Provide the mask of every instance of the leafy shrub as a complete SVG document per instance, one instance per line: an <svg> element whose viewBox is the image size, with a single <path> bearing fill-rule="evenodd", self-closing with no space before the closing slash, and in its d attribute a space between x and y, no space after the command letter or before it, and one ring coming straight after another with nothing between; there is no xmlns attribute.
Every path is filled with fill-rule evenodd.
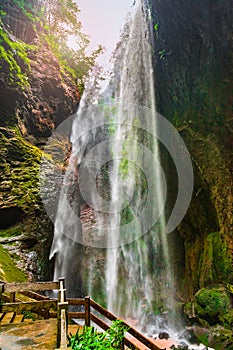
<svg viewBox="0 0 233 350"><path fill-rule="evenodd" d="M68 337L69 341L69 345L73 350L82 349L91 350L114 349L122 349L122 347L125 331L126 333L128 329L122 321L118 320L114 322L113 321L112 325L106 332L102 333L97 332L93 327L85 327L81 334L78 329L76 335Z"/></svg>

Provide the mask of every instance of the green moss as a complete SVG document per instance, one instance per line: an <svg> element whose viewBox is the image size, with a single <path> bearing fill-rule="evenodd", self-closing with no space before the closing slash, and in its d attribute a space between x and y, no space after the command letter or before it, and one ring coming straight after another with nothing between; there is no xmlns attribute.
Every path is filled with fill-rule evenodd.
<svg viewBox="0 0 233 350"><path fill-rule="evenodd" d="M4 134L0 132L0 144L2 151L0 155L0 161L1 163L0 168L3 175L2 178L2 184L0 188L3 197L2 200L6 203L19 207L26 213L32 210L32 206L36 206L40 203L39 188L38 184L39 180L40 163L42 152L37 148L29 144L23 139L18 130L10 131L13 132L13 137L7 138ZM3 186L7 189L8 190L4 190Z"/></svg>
<svg viewBox="0 0 233 350"><path fill-rule="evenodd" d="M27 75L30 70L30 61L28 56L28 52L37 48L33 45L29 45L22 42L18 40L14 41L10 38L8 33L4 29L0 18L0 68L2 69L5 64L8 70L8 83L11 85L17 85L23 88L29 86L28 77Z"/></svg>
<svg viewBox="0 0 233 350"><path fill-rule="evenodd" d="M221 350L224 349L233 350L233 340L232 329L228 330L222 328L216 327L216 329L213 329L212 338L209 342L208 346L209 345L212 349L213 348L217 350Z"/></svg>
<svg viewBox="0 0 233 350"><path fill-rule="evenodd" d="M6 12L2 10L0 10L0 18L3 18L6 14Z"/></svg>
<svg viewBox="0 0 233 350"><path fill-rule="evenodd" d="M199 270L200 286L203 287L209 284L215 283L219 283L223 281L228 281L232 273L232 259L229 253L228 249L227 244L223 239L221 232L215 232L206 236L202 245L203 250L202 251L201 259L199 259Z"/></svg>
<svg viewBox="0 0 233 350"><path fill-rule="evenodd" d="M224 287L213 287L211 288L203 288L195 295L194 304L195 312L198 317L205 320L211 324L217 324L220 320L221 317L227 313L231 308L231 300Z"/></svg>
<svg viewBox="0 0 233 350"><path fill-rule="evenodd" d="M32 212L38 207L40 202L38 185L41 151L27 143L22 137L19 130L0 128L0 146L1 150L0 157L1 184L0 187L1 205L12 207L16 207L21 208L24 213ZM26 281L26 275L18 269L12 256L1 246L0 255L0 279L1 279L11 282ZM22 224L0 231L0 235L2 238L7 237L12 237L20 235L28 229Z"/></svg>
<svg viewBox="0 0 233 350"><path fill-rule="evenodd" d="M227 314L222 315L219 317L221 322L224 326L225 328L232 329L233 327L233 309L232 309L230 310L226 313Z"/></svg>
<svg viewBox="0 0 233 350"><path fill-rule="evenodd" d="M0 244L0 279L9 282L23 282L27 280L26 274L18 268L8 252Z"/></svg>
<svg viewBox="0 0 233 350"><path fill-rule="evenodd" d="M209 253L211 256L213 260L214 269L216 274L215 279L224 280L225 277L232 273L232 260L229 254L227 245L226 244L223 240L222 236L220 232L210 234L207 238L207 241L209 245Z"/></svg>
<svg viewBox="0 0 233 350"><path fill-rule="evenodd" d="M197 337L200 342L201 343L206 346L208 346L208 341L209 335L207 334L201 334L201 335Z"/></svg>
<svg viewBox="0 0 233 350"><path fill-rule="evenodd" d="M0 230L0 237L3 238L8 238L12 237L19 236L23 233L23 225L17 225L5 230Z"/></svg>
<svg viewBox="0 0 233 350"><path fill-rule="evenodd" d="M195 181L196 192L186 217L187 227L183 227L183 234L189 241L185 242L186 256L186 276L190 278L187 284L187 289L191 280L193 287L191 290L190 295L202 287L212 284L221 283L232 283L233 279L231 243L231 224L232 217L230 214L232 211L231 174L227 163L227 159L222 147L219 146L216 138L210 135L207 137L200 133L195 132L190 126L182 134L192 156L193 163L196 174Z"/></svg>
<svg viewBox="0 0 233 350"><path fill-rule="evenodd" d="M216 350L220 350L224 349L233 350L233 341L232 330L227 330L217 326L218 327L213 327L209 330L202 328L202 330L200 334L196 334L198 341L208 347L212 348Z"/></svg>

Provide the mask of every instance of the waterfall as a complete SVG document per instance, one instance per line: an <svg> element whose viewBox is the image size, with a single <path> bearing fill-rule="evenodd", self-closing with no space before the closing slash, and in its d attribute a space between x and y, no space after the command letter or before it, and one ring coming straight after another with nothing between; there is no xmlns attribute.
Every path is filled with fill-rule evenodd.
<svg viewBox="0 0 233 350"><path fill-rule="evenodd" d="M66 173L62 178L62 186L56 211L54 238L50 256L55 258L55 279L62 276L66 278L68 295L80 296L83 290L101 302L119 317L138 320L143 324L145 317L173 308L173 279L165 223L164 209L166 198L166 182L160 163L158 135L159 124L157 119L152 56L151 14L147 1L139 1L127 23L121 40L116 50L113 76L106 91L90 106L89 90L85 92L78 111L74 117L69 137L72 149ZM82 219L86 209L93 223L86 228Z"/></svg>
<svg viewBox="0 0 233 350"><path fill-rule="evenodd" d="M173 281L166 233L165 228L164 205L166 196L163 175L160 170L159 149L157 135L156 106L154 85L154 76L152 60L151 25L151 16L148 4L139 3L128 29L127 37L124 41L123 51L118 54L122 59L118 82L115 86L114 97L120 103L115 114L115 120L117 124L115 134L112 140L112 148L116 161L112 169L110 178L111 192L112 196L110 206L112 214L110 221L110 228L108 234L110 247L107 252L106 267L107 305L109 309L118 315L128 318L142 319L149 310L153 310L153 304L156 304L156 290L167 296L166 307L173 308L173 296L168 289L173 290ZM150 201L148 217L158 217L158 220L154 221L150 231L144 232L143 221L136 226L124 229L123 221L129 212L135 219L139 213L139 209L145 200L145 193L148 187L144 185L142 175L139 170L148 171L148 166L150 174L146 179L150 184L149 192ZM117 210L119 197L123 191L129 198L132 191L137 192L130 204L121 211ZM162 279L162 283L158 283L153 275L157 269L156 265L159 253L165 265L157 270L157 277ZM127 235L129 244L123 244L122 234ZM132 234L133 229L137 232L134 240L129 238ZM142 133L133 130L135 123ZM126 160L127 174L122 169ZM149 147L151 153L150 156L146 155ZM151 154L155 160L150 164ZM156 269L153 273L152 266ZM150 135L146 130L150 130Z"/></svg>

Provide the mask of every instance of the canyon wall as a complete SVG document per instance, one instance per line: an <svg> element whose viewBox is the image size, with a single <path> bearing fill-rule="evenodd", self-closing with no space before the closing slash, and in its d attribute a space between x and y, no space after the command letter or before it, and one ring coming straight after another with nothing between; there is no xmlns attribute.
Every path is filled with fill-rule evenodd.
<svg viewBox="0 0 233 350"><path fill-rule="evenodd" d="M150 0L152 15L154 43L153 47L158 111L172 122L179 132L185 142L190 154L194 170L195 181L192 201L189 209L184 219L176 231L170 236L175 248L174 259L177 276L179 280L177 288L183 300L191 299L198 289L209 285L233 283L233 225L232 160L233 120L232 115L233 89L232 18L233 10L231 1L226 0L218 1L188 1L173 0L156 1ZM166 162L168 155L164 154L164 158L170 195L168 209L168 216L174 203L177 192L176 172L172 161Z"/></svg>

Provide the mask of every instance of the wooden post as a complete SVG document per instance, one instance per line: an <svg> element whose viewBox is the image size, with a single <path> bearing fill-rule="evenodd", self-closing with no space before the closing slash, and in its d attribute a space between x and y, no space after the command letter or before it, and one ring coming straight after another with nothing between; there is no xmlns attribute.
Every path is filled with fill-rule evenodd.
<svg viewBox="0 0 233 350"><path fill-rule="evenodd" d="M61 301L61 303L66 301L66 297L65 282L65 278L59 278L59 292L58 299L60 303Z"/></svg>
<svg viewBox="0 0 233 350"><path fill-rule="evenodd" d="M85 297L85 325L89 327L90 327L90 297L86 296L88 297Z"/></svg>
<svg viewBox="0 0 233 350"><path fill-rule="evenodd" d="M59 303L58 302L57 309L57 348L60 348L61 336L61 312Z"/></svg>
<svg viewBox="0 0 233 350"><path fill-rule="evenodd" d="M0 303L2 298L2 294L4 291L4 283L0 283Z"/></svg>
<svg viewBox="0 0 233 350"><path fill-rule="evenodd" d="M15 301L15 292L10 292L10 303L14 303Z"/></svg>
<svg viewBox="0 0 233 350"><path fill-rule="evenodd" d="M42 310L42 312L44 319L49 319L49 309L46 309Z"/></svg>
<svg viewBox="0 0 233 350"><path fill-rule="evenodd" d="M60 347L63 348L67 348L67 333L68 329L67 320L67 310L65 306L61 311L61 338Z"/></svg>
<svg viewBox="0 0 233 350"><path fill-rule="evenodd" d="M57 348L61 347L62 348L66 348L67 346L67 340L68 324L67 320L68 308L68 302L63 302L65 303L58 303L57 313Z"/></svg>
<svg viewBox="0 0 233 350"><path fill-rule="evenodd" d="M66 301L65 278L59 278L59 288L60 286L58 298L57 315L57 347L66 348L67 348L67 342L68 322L68 302L66 302Z"/></svg>

